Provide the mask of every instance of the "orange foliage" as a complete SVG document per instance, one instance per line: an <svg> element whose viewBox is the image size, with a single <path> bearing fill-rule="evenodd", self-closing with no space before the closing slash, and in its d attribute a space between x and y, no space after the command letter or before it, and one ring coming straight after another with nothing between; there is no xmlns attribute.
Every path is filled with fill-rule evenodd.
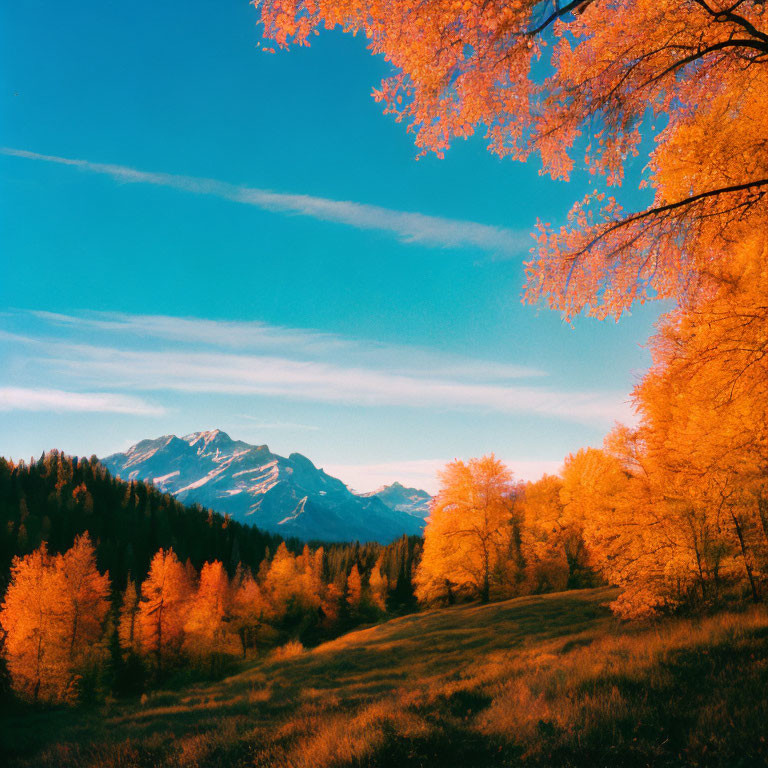
<svg viewBox="0 0 768 768"><path fill-rule="evenodd" d="M74 699L79 671L87 664L102 633L102 626L108 607L109 578L97 571L93 547L87 535L77 537L72 548L62 555L50 557L45 544L28 556L15 558L11 570L11 579L0 614L0 623L6 633L4 649L14 688L21 695L32 699L55 702Z"/></svg>
<svg viewBox="0 0 768 768"><path fill-rule="evenodd" d="M569 178L580 138L586 138L585 165L612 185L621 184L626 159L637 154L644 121L665 123L665 128L648 127L657 139L646 181L656 192L651 206L635 215L624 213L615 199L595 193L574 207L569 225L558 230L540 223L537 249L529 267L528 300L544 299L569 315L587 308L596 315L619 314L638 298L681 295L691 273L723 255L739 225L764 230L768 221L768 155L765 151L763 126L768 105L768 22L761 3L725 0L575 0L561 3L548 0L432 0L255 0L266 34L280 45L306 45L321 26L366 34L372 54L383 54L396 70L373 94L398 121L405 121L422 150L443 154L454 137L467 137L482 125L491 151L524 160L537 151L545 172L556 178ZM533 75L532 66L551 47L549 77Z"/></svg>
<svg viewBox="0 0 768 768"><path fill-rule="evenodd" d="M63 578L43 544L38 550L24 557L14 559L11 571L11 579L0 614L0 622L6 634L5 651L9 669L15 690L24 696L37 700L59 700L63 698L69 673L66 644L57 609L64 592Z"/></svg>
<svg viewBox="0 0 768 768"><path fill-rule="evenodd" d="M765 231L749 233L731 252L732 264L720 264L703 277L693 300L666 316L652 344L654 366L635 391L635 399L642 421L635 433L625 435L624 443L632 442L632 473L636 483L642 482L658 528L676 523L676 533L667 537L677 549L684 547L687 570L701 600L717 600L729 583L742 583L754 600L760 599L768 574L768 326L768 236Z"/></svg>
<svg viewBox="0 0 768 768"><path fill-rule="evenodd" d="M184 629L190 652L194 655L212 657L225 651L227 647L226 621L230 616L231 599L229 578L220 560L212 563L206 562L201 569L198 588L190 600Z"/></svg>
<svg viewBox="0 0 768 768"><path fill-rule="evenodd" d="M526 484L519 503L521 514L521 538L522 558L525 563L526 590L533 592L559 591L572 587L592 586L593 576L583 537L583 523L573 514L574 510L565 507L563 478L546 474L538 481Z"/></svg>
<svg viewBox="0 0 768 768"><path fill-rule="evenodd" d="M56 567L62 572L65 590L65 594L59 609L64 626L65 637L71 662L75 665L83 664L94 644L101 639L103 625L109 606L110 581L108 573L100 574L97 569L95 551L87 533L75 538L73 546L56 560Z"/></svg>
<svg viewBox="0 0 768 768"><path fill-rule="evenodd" d="M642 615L686 603L718 601L727 589L743 590L757 601L768 579L768 365L768 155L764 133L768 103L768 19L763 3L749 0L434 0L256 0L266 33L281 46L306 43L321 26L365 32L371 52L383 54L396 70L374 94L398 120L405 120L422 150L443 153L454 137L465 137L484 125L491 151L523 160L538 152L546 174L567 180L580 153L585 166L608 186L622 184L627 159L638 154L643 131L657 138L643 184L653 189L653 201L644 211L625 212L617 200L597 190L575 205L564 228L540 222L528 271L527 301L542 300L570 317L580 312L617 317L637 300L660 297L676 298L678 307L662 321L652 344L654 367L634 392L641 425L636 429L617 428L601 450L584 450L567 459L559 493L552 478L527 487L522 503L524 521L521 544L530 589L568 584L578 560L598 568L605 578L625 588L615 608L625 616ZM449 546L451 524L438 503L427 532L419 586L422 599L466 569L466 559ZM549 69L531 67L550 46Z"/></svg>
<svg viewBox="0 0 768 768"><path fill-rule="evenodd" d="M569 506L585 519L585 538L605 578L625 589L614 607L624 616L639 616L682 605L717 604L728 594L745 594L757 602L765 593L768 580L768 310L764 298L768 293L768 239L765 232L753 232L732 248L731 263L720 263L701 276L694 296L663 319L652 343L653 367L633 393L641 422L634 430L619 426L606 439L604 451L591 451L593 459L570 468Z"/></svg>
<svg viewBox="0 0 768 768"><path fill-rule="evenodd" d="M320 575L317 569L319 564L312 556L307 546L298 558L289 552L285 543L281 543L270 565L264 580L264 588L276 614L281 615L292 609L301 610L316 610L320 604Z"/></svg>
<svg viewBox="0 0 768 768"><path fill-rule="evenodd" d="M346 602L352 610L357 609L360 605L362 598L362 582L357 564L354 564L350 572L347 577L346 584Z"/></svg>
<svg viewBox="0 0 768 768"><path fill-rule="evenodd" d="M232 599L230 626L240 640L242 655L246 657L248 649L256 646L268 620L272 614L270 606L257 582L248 571L240 571L235 575L234 593Z"/></svg>
<svg viewBox="0 0 768 768"><path fill-rule="evenodd" d="M180 650L183 642L187 603L191 593L191 587L187 572L172 549L165 551L160 549L152 560L149 573L141 587L141 600L139 606L139 621L141 645L144 652L153 656L157 670L162 671L168 660L173 658Z"/></svg>
<svg viewBox="0 0 768 768"><path fill-rule="evenodd" d="M312 550L307 546L296 556L282 543L271 559L267 550L256 577L240 564L231 580L221 561L205 562L199 575L189 559L182 565L173 549L157 551L139 591L131 577L116 602L117 620L107 623L110 585L108 575L98 573L93 545L86 534L76 538L73 547L61 555L49 556L45 544L32 554L15 559L0 616L2 650L16 691L22 696L40 701L74 701L83 694L103 695L104 680L111 680L117 693L135 689L148 679L157 683L173 665L187 664L206 674L227 671L233 658L289 641L287 648L302 647L302 642L315 643L361 621L378 619L386 606L390 583L383 570L386 557L397 553L375 545L354 545L356 561L348 574L347 548L336 548L329 559L322 547ZM408 551L403 539L397 551L402 559ZM111 657L110 675L101 675ZM154 674L147 678L144 667L151 668ZM371 569L372 554L379 554Z"/></svg>
<svg viewBox="0 0 768 768"><path fill-rule="evenodd" d="M379 557L372 570L369 579L369 589L370 599L373 605L381 611L386 611L386 598L389 587L388 580L382 571L382 557Z"/></svg>
<svg viewBox="0 0 768 768"><path fill-rule="evenodd" d="M490 598L492 589L504 588L512 540L512 496L514 488L511 472L491 454L483 458L451 462L440 475L443 485L434 501L424 534L424 550L416 575L416 595L421 602L452 601L458 596L478 597L485 602Z"/></svg>

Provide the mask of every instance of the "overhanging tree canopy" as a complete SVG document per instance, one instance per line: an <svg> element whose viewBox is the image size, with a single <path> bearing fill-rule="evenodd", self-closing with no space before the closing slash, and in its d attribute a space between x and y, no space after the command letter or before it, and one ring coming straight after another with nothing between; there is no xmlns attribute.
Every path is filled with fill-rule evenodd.
<svg viewBox="0 0 768 768"><path fill-rule="evenodd" d="M572 171L579 138L588 142L583 163L610 186L622 183L626 159L637 153L643 126L664 121L664 129L648 128L657 137L646 180L655 193L650 207L629 214L611 197L598 192L575 204L567 226L557 229L541 222L528 272L527 301L544 300L569 316L585 310L598 316L619 315L638 299L683 296L697 287L697 277L714 261L724 259L747 231L768 226L768 16L759 0L367 0L255 0L267 35L280 46L305 45L321 26L366 34L371 52L384 55L396 70L373 94L397 120L406 122L421 150L443 154L454 137L467 137L483 126L491 151L523 160L538 152L546 174L566 180ZM531 68L551 46L551 75L537 79Z"/></svg>

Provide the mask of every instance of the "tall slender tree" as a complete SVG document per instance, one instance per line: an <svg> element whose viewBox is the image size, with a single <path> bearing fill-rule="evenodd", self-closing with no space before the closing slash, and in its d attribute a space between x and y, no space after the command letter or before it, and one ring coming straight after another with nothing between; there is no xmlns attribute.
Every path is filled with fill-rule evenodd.
<svg viewBox="0 0 768 768"><path fill-rule="evenodd" d="M64 599L66 588L61 571L56 567L44 544L29 555L14 558L11 570L11 578L0 613L0 622L6 634L4 649L14 689L21 695L36 701L57 701L63 698L70 673L71 665L67 652L64 626L59 608Z"/></svg>
<svg viewBox="0 0 768 768"><path fill-rule="evenodd" d="M64 630L68 656L74 665L83 663L93 650L95 643L101 639L104 621L109 609L110 582L108 573L100 574L97 568L95 550L89 536L85 533L75 538L73 546L62 555L56 558L55 564L61 574L65 588L65 597L59 609Z"/></svg>
<svg viewBox="0 0 768 768"><path fill-rule="evenodd" d="M225 622L230 618L231 598L229 579L223 564L219 561L203 564L197 589L191 599L184 629L190 652L194 655L210 658L212 666L225 651L227 645L226 626Z"/></svg>
<svg viewBox="0 0 768 768"><path fill-rule="evenodd" d="M139 595L134 581L129 577L127 585L122 596L118 620L118 636L121 649L126 653L137 652L139 645L140 634L138 625L139 603Z"/></svg>
<svg viewBox="0 0 768 768"><path fill-rule="evenodd" d="M143 651L152 657L158 674L162 674L181 649L184 637L184 627L191 589L187 572L172 549L166 550L160 549L152 560L149 573L141 587L141 599L139 607L139 623L141 634L141 643Z"/></svg>

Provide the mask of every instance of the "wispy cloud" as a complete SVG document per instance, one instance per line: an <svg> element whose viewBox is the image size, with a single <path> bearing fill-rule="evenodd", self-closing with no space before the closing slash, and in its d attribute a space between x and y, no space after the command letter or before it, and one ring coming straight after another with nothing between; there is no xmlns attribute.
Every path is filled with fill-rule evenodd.
<svg viewBox="0 0 768 768"><path fill-rule="evenodd" d="M630 416L625 396L603 392L571 392L542 388L464 382L429 376L400 375L382 371L310 361L298 361L275 356L135 350L58 343L48 348L48 356L35 359L48 371L90 386L103 386L131 391L158 391L228 395L260 395L295 400L366 406L402 406L432 409L465 409L513 414L537 414L574 422L607 424Z"/></svg>
<svg viewBox="0 0 768 768"><path fill-rule="evenodd" d="M418 460L360 464L330 464L324 466L325 471L339 478L359 492L367 492L397 481L407 486L424 489L431 493L437 492L439 485L438 474L451 459ZM535 480L546 474L556 474L559 470L563 461L546 460L536 461L523 461L511 459L504 462L512 471L517 480Z"/></svg>
<svg viewBox="0 0 768 768"><path fill-rule="evenodd" d="M149 172L121 165L94 163L86 160L47 155L13 148L1 148L0 152L9 156L70 166L86 172L105 175L122 182L148 184L170 188L198 195L208 195L278 213L303 216L353 227L357 229L386 232L407 243L453 248L463 247L476 248L496 254L514 255L527 253L531 244L529 233L480 223L396 210L354 201L336 200L302 194L281 193L254 187L240 186L223 181L157 172Z"/></svg>
<svg viewBox="0 0 768 768"><path fill-rule="evenodd" d="M189 319L175 325L173 319L124 316L89 318L38 313L48 332L23 336L0 332L7 342L27 349L26 362L48 381L62 382L66 389L110 390L123 392L186 393L225 396L262 396L286 400L369 407L400 406L434 411L457 410L485 413L536 415L563 421L604 427L616 420L632 420L631 410L625 393L598 390L574 391L548 386L518 383L512 376L521 372L515 366L426 353L404 347L373 346L366 350L364 343L319 333L329 345L318 350L311 343L313 332L257 326L258 333L271 339L264 350L252 351L241 324L218 325L209 321ZM233 331L244 335L243 351L216 344L217 337ZM184 335L184 344L152 342L153 328L161 339L173 341L179 333ZM93 323L104 325L103 343L94 343ZM54 338L49 333L65 324L68 330L66 338ZM289 340L281 355L271 342L281 337ZM78 336L87 338L89 343L79 343ZM197 334L205 341L193 343Z"/></svg>
<svg viewBox="0 0 768 768"><path fill-rule="evenodd" d="M298 356L304 359L322 360L343 358L359 366L386 368L390 373L409 374L429 371L432 375L459 379L496 380L541 377L545 373L535 367L458 356L411 346L386 344L368 340L359 340L309 329L298 329L246 321L226 321L153 315L136 315L113 312L89 312L72 315L33 310L30 314L47 324L74 330L94 331L130 340L149 338L180 343L198 348L205 346L221 350L252 350Z"/></svg>
<svg viewBox="0 0 768 768"><path fill-rule="evenodd" d="M161 415L165 412L163 408L149 404L136 397L108 393L76 392L53 389L10 387L0 387L0 411L32 411L113 413L149 416Z"/></svg>
<svg viewBox="0 0 768 768"><path fill-rule="evenodd" d="M143 315L114 312L85 312L75 315L70 315L45 311L31 311L29 314L47 323L63 327L131 336L141 338L151 338L191 344L199 344L231 349L266 349L295 350L325 354L332 350L348 348L352 346L351 342L336 335L312 330L287 328L254 321L228 321L158 315Z"/></svg>

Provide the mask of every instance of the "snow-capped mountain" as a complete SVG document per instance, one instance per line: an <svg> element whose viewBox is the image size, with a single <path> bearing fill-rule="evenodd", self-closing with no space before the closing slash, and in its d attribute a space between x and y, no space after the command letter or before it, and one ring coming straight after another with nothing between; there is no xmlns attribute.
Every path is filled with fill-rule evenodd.
<svg viewBox="0 0 768 768"><path fill-rule="evenodd" d="M125 480L138 479L148 481L186 503L198 503L215 511L229 514L234 519L287 537L294 536L307 540L344 541L352 540L389 542L403 534L419 534L425 525L423 519L388 505L375 495L359 496L352 493L343 482L326 474L303 455L294 452L286 458L272 453L266 445L253 445L233 439L218 429L186 435L181 438L171 435L141 441L123 453L116 453L101 460L111 472Z"/></svg>
<svg viewBox="0 0 768 768"><path fill-rule="evenodd" d="M392 509L404 512L423 521L429 516L432 497L428 492L420 489L403 487L398 481L374 491L361 495L368 498L375 497L379 499Z"/></svg>

